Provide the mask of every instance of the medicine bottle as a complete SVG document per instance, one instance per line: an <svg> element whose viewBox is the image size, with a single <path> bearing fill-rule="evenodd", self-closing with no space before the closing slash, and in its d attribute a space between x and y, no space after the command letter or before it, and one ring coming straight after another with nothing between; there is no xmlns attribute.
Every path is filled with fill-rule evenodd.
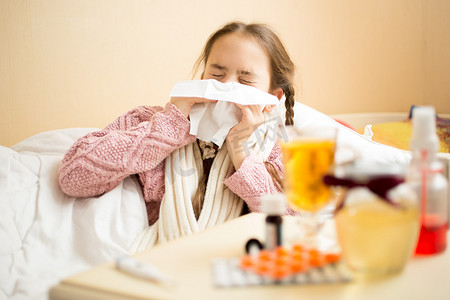
<svg viewBox="0 0 450 300"><path fill-rule="evenodd" d="M281 216L285 213L286 208L286 204L285 195L278 193L273 194L267 194L262 197L261 206L261 212L267 214L267 216L265 219L265 231L266 237L265 244L264 248L268 250L274 250L278 246L282 246L282 224L283 220Z"/></svg>
<svg viewBox="0 0 450 300"><path fill-rule="evenodd" d="M443 167L436 157L436 153L439 147L439 142L436 132L436 122L435 111L433 107L418 107L413 110L413 116L412 120L413 128L410 144L412 154L412 158L407 180L413 188L418 196L421 207L421 223L419 239L416 249L416 254L433 254L442 252L446 249L448 222L448 183L446 178L442 175Z"/></svg>

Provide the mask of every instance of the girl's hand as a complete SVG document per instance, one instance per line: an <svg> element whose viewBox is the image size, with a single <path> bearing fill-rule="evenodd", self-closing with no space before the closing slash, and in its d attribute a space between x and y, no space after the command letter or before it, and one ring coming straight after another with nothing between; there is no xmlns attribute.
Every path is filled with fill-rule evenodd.
<svg viewBox="0 0 450 300"><path fill-rule="evenodd" d="M172 97L170 101L170 102L178 108L187 119L188 117L191 109L194 104L198 103L217 102L217 100L211 100L203 98L195 97Z"/></svg>
<svg viewBox="0 0 450 300"><path fill-rule="evenodd" d="M249 138L252 134L264 120L263 112L260 105L245 105L235 104L240 108L242 113L242 117L241 121L232 128L229 132L226 139L227 143L226 143L228 152L230 155L234 166L236 170L239 168L246 156L245 149L246 145L245 144Z"/></svg>

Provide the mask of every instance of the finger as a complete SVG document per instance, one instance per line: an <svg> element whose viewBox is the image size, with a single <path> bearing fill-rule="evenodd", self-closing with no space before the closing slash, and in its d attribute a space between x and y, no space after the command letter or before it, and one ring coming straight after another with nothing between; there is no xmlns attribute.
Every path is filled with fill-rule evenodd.
<svg viewBox="0 0 450 300"><path fill-rule="evenodd" d="M243 105L243 107L245 107L250 111L254 113L254 112L258 112L262 111L263 107L259 104L255 104L253 105Z"/></svg>
<svg viewBox="0 0 450 300"><path fill-rule="evenodd" d="M218 100L209 99L198 97L193 97L192 100L196 103L214 103L218 101Z"/></svg>
<svg viewBox="0 0 450 300"><path fill-rule="evenodd" d="M234 103L236 106L242 110L245 106L246 108L246 105L243 105L238 103Z"/></svg>
<svg viewBox="0 0 450 300"><path fill-rule="evenodd" d="M256 105L252 105L238 104L236 103L234 104L242 110L245 109L249 111L256 112L254 111L259 111L261 109L261 105L257 104Z"/></svg>
<svg viewBox="0 0 450 300"><path fill-rule="evenodd" d="M260 105L249 105L248 107L248 111L254 116L261 116L263 113L264 107Z"/></svg>

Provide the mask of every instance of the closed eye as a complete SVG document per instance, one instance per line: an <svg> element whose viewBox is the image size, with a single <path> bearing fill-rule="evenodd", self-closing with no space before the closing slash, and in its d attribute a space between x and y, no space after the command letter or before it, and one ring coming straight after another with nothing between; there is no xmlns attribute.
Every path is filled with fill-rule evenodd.
<svg viewBox="0 0 450 300"><path fill-rule="evenodd" d="M253 84L253 81L245 80L244 79L240 79L240 83L247 85L249 85Z"/></svg>

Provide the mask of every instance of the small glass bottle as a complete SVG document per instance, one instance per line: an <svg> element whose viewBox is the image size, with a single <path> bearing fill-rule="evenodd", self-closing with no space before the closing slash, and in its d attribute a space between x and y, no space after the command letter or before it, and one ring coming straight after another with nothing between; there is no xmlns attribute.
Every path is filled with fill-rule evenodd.
<svg viewBox="0 0 450 300"><path fill-rule="evenodd" d="M442 173L443 169L442 164L437 160L436 155L439 146L439 142L436 131L435 111L433 107L418 107L413 110L413 130L410 143L412 154L412 159L407 180L418 196L419 201L421 205L421 225L419 238L416 249L416 254L423 254L428 255L442 252L446 249L448 224L448 182Z"/></svg>
<svg viewBox="0 0 450 300"><path fill-rule="evenodd" d="M267 250L273 250L277 247L283 245L282 236L282 226L283 220L281 216L285 213L286 207L286 201L284 195L279 193L269 194L263 196L261 204L261 212L267 214L267 216L265 219L265 228L266 238L264 248Z"/></svg>

